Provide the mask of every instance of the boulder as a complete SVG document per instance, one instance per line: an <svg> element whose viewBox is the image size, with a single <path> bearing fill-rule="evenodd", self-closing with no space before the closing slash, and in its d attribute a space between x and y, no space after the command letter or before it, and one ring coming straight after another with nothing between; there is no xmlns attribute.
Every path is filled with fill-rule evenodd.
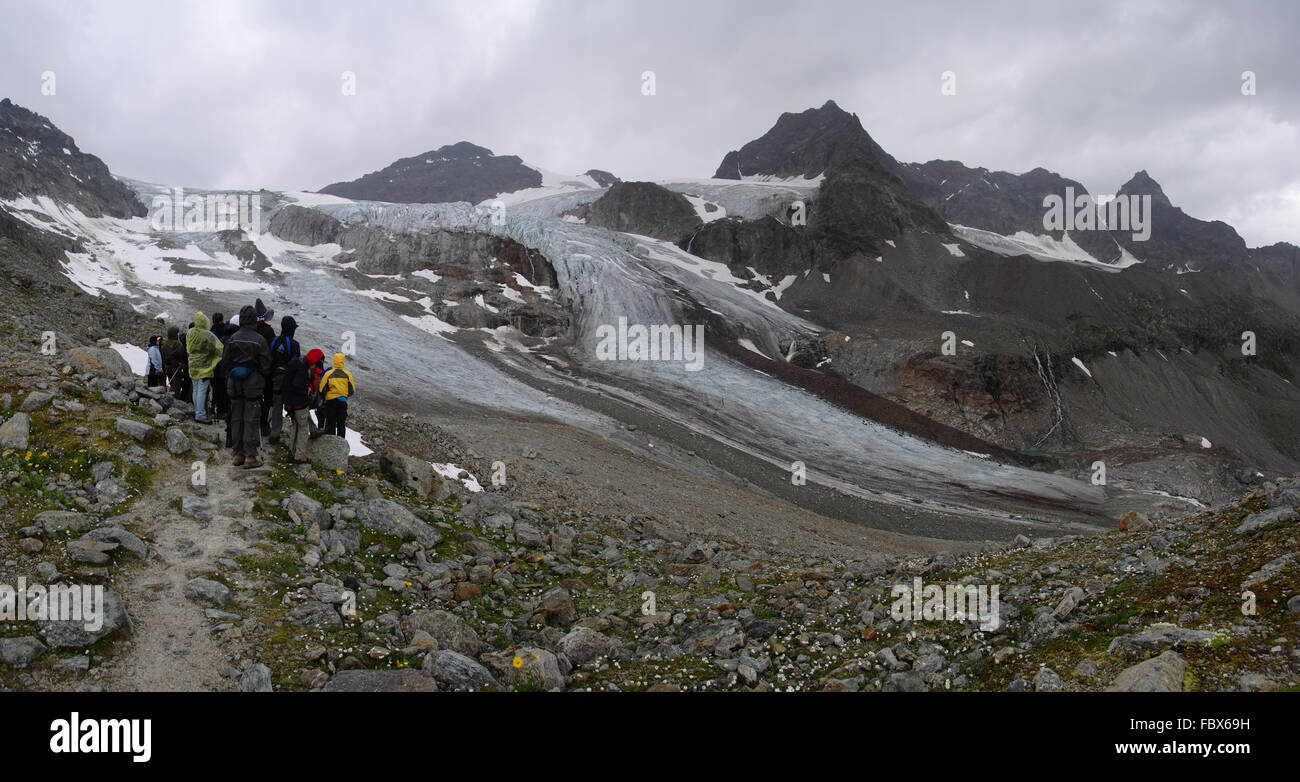
<svg viewBox="0 0 1300 782"><path fill-rule="evenodd" d="M449 649L470 657L477 656L483 645L477 633L459 616L443 610L424 610L413 613L409 618L410 627L414 630L422 630L437 640L440 649Z"/></svg>
<svg viewBox="0 0 1300 782"><path fill-rule="evenodd" d="M309 442L308 449L308 457L313 465L322 469L334 471L346 471L348 467L349 444L344 438L333 435L325 434Z"/></svg>
<svg viewBox="0 0 1300 782"><path fill-rule="evenodd" d="M166 429L165 436L167 448L171 454L179 456L189 452L192 446L189 439L182 428L176 426L172 426Z"/></svg>
<svg viewBox="0 0 1300 782"><path fill-rule="evenodd" d="M386 448L380 457L380 467L382 471L423 499L444 499L447 493L447 489L441 476L435 473L430 463L410 456L391 448Z"/></svg>
<svg viewBox="0 0 1300 782"><path fill-rule="evenodd" d="M1187 666L1185 659L1172 650L1164 652L1157 657L1149 659L1123 670L1109 686L1104 689L1108 692L1181 692L1183 688L1183 681Z"/></svg>
<svg viewBox="0 0 1300 782"><path fill-rule="evenodd" d="M550 626L571 624L578 619L578 614L571 597L568 591L562 587L557 587L543 594L534 607L532 612L535 618L540 618L543 623Z"/></svg>
<svg viewBox="0 0 1300 782"><path fill-rule="evenodd" d="M586 627L578 626L561 638L557 645L557 650L562 653L575 664L582 665L602 658L611 659L622 656L623 648L617 641Z"/></svg>
<svg viewBox="0 0 1300 782"><path fill-rule="evenodd" d="M443 535L421 520L403 506L391 500L379 498L367 500L356 507L357 519L365 526L381 533L401 538L412 537L424 547L434 547L443 541Z"/></svg>
<svg viewBox="0 0 1300 782"><path fill-rule="evenodd" d="M1245 518L1242 522L1233 532L1238 535L1245 534L1279 522L1292 522L1300 520L1300 515L1290 506L1281 506L1255 513Z"/></svg>
<svg viewBox="0 0 1300 782"><path fill-rule="evenodd" d="M41 391L31 391L24 399L19 407L19 411L24 412L33 412L41 409L50 403L54 398L53 394Z"/></svg>
<svg viewBox="0 0 1300 782"><path fill-rule="evenodd" d="M420 672L408 669L404 670L370 670L355 669L338 672L321 690L325 692L436 692L438 688L434 680Z"/></svg>
<svg viewBox="0 0 1300 782"><path fill-rule="evenodd" d="M480 691L486 689L499 691L503 689L500 684L485 667L461 653L446 648L429 652L423 661L422 672L431 677L445 690Z"/></svg>
<svg viewBox="0 0 1300 782"><path fill-rule="evenodd" d="M94 373L114 377L132 374L132 370L127 361L111 348L88 348L78 347L65 351L64 358L77 374Z"/></svg>
<svg viewBox="0 0 1300 782"><path fill-rule="evenodd" d="M1209 631L1186 629L1168 625L1154 625L1135 634L1118 636L1112 640L1107 649L1108 653L1120 652L1130 656L1152 653L1187 644L1208 644L1215 635Z"/></svg>
<svg viewBox="0 0 1300 782"><path fill-rule="evenodd" d="M85 607L81 619L49 619L39 620L38 625L47 645L53 648L69 647L82 648L87 647L129 625L130 621L121 594L109 589L103 589L103 605L92 605L91 612L98 610L99 616L88 616ZM52 590L59 585L52 585L46 588Z"/></svg>
<svg viewBox="0 0 1300 782"><path fill-rule="evenodd" d="M14 669L21 669L28 666L48 649L38 638L28 636L15 638L0 638L0 664L5 664Z"/></svg>
<svg viewBox="0 0 1300 782"><path fill-rule="evenodd" d="M322 530L329 529L332 525L332 519L321 503L298 491L294 491L290 496L283 501L282 506L286 511L294 511L307 526L317 524Z"/></svg>
<svg viewBox="0 0 1300 782"><path fill-rule="evenodd" d="M511 685L521 689L537 689L549 691L563 688L567 682L566 678L560 670L558 660L553 652L535 647L518 648L509 661L508 673Z"/></svg>
<svg viewBox="0 0 1300 782"><path fill-rule="evenodd" d="M201 600L211 602L221 606L226 606L232 601L232 591L225 585L210 579L200 577L189 581L182 587L182 595L188 599L195 601Z"/></svg>
<svg viewBox="0 0 1300 782"><path fill-rule="evenodd" d="M15 414L0 427L0 450L24 450L28 447L30 432L30 415L20 412Z"/></svg>
<svg viewBox="0 0 1300 782"><path fill-rule="evenodd" d="M151 424L120 417L115 420L115 431L127 435L144 444L150 443L155 437L158 430Z"/></svg>

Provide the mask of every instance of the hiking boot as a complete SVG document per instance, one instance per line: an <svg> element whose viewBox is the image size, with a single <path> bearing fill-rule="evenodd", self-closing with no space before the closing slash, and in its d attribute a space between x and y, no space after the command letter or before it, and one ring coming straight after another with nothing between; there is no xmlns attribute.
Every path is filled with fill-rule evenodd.
<svg viewBox="0 0 1300 782"><path fill-rule="evenodd" d="M252 469L257 468L263 466L263 462L255 458L244 460L243 467L247 469Z"/></svg>
<svg viewBox="0 0 1300 782"><path fill-rule="evenodd" d="M232 465L236 466L240 466L245 464L245 457L242 455L235 455L232 460Z"/></svg>

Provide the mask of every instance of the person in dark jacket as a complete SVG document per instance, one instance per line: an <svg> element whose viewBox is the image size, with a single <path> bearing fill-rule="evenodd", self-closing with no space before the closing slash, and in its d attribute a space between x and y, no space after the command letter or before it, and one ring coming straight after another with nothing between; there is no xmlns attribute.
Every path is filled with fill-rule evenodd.
<svg viewBox="0 0 1300 782"><path fill-rule="evenodd" d="M308 463L306 452L312 426L310 416L310 401L311 371L302 356L294 356L284 365L282 373L282 395L284 407L293 423L293 431L289 444L289 458L292 463Z"/></svg>
<svg viewBox="0 0 1300 782"><path fill-rule="evenodd" d="M257 322L256 327L257 333L263 337L269 348L276 335L271 323L275 311L266 307L260 298L255 301L254 308ZM265 415L269 411L272 400L272 385L269 381L263 389L263 418L259 423L262 437L269 437L270 431L269 416Z"/></svg>
<svg viewBox="0 0 1300 782"><path fill-rule="evenodd" d="M229 409L229 404L224 374L219 366L217 371L214 375L212 384L213 392L213 415L220 419L228 419ZM211 331L221 341L226 329L223 313L214 313L211 317L212 322Z"/></svg>
<svg viewBox="0 0 1300 782"><path fill-rule="evenodd" d="M164 344L164 369L167 374L169 385L176 399L191 399L192 390L188 374L188 355L185 347L185 343L181 336L179 327L173 326L168 329L168 338Z"/></svg>
<svg viewBox="0 0 1300 782"><path fill-rule="evenodd" d="M256 311L251 305L241 308L239 330L227 340L222 358L231 410L231 425L230 444L234 453L233 464L247 468L261 467L263 463L258 459L260 411L263 393L270 371L270 356L267 344L257 332Z"/></svg>
<svg viewBox="0 0 1300 782"><path fill-rule="evenodd" d="M296 320L289 315L281 319L281 333L270 342L271 362L271 393L270 406L267 412L270 431L269 436L270 442L275 443L279 442L282 429L284 404L282 399L285 367L290 360L301 355L300 345L295 337L296 329Z"/></svg>

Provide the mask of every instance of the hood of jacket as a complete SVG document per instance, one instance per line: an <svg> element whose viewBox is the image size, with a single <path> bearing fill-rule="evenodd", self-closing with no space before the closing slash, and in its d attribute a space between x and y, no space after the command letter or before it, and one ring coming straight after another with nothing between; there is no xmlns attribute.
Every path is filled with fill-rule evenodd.
<svg viewBox="0 0 1300 782"><path fill-rule="evenodd" d="M244 306L239 313L239 329L256 329L257 323L257 319L256 310L251 306Z"/></svg>
<svg viewBox="0 0 1300 782"><path fill-rule="evenodd" d="M281 333L282 335L292 339L295 334L297 325L295 319L291 316L284 316L281 320Z"/></svg>
<svg viewBox="0 0 1300 782"><path fill-rule="evenodd" d="M312 366L324 359L324 354L320 349L314 348L306 354L305 360L308 366Z"/></svg>
<svg viewBox="0 0 1300 782"><path fill-rule="evenodd" d="M342 353L335 353L333 357L332 363L333 369L342 370L345 368L345 355Z"/></svg>
<svg viewBox="0 0 1300 782"><path fill-rule="evenodd" d="M197 312L194 317L194 327L203 330L211 330L211 323L208 317L203 312Z"/></svg>

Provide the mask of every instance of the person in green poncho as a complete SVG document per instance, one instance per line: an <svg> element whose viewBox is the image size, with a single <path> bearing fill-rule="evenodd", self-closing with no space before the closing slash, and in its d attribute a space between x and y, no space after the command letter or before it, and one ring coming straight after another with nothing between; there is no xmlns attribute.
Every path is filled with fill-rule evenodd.
<svg viewBox="0 0 1300 782"><path fill-rule="evenodd" d="M196 421L206 424L213 423L207 412L207 399L213 376L223 354L223 345L211 330L211 322L203 312L197 312L194 318L194 325L186 334L186 345L188 353L188 371L193 384L192 396Z"/></svg>

